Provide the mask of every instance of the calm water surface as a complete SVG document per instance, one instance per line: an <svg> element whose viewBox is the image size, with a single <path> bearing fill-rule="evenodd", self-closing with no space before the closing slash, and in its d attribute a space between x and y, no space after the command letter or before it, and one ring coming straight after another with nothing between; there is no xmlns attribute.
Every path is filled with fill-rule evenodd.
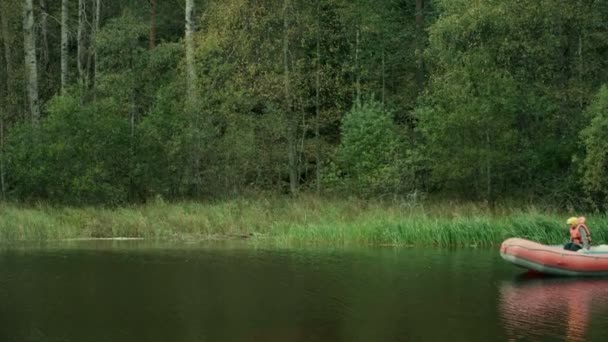
<svg viewBox="0 0 608 342"><path fill-rule="evenodd" d="M391 249L279 249L257 248L246 244L154 245L138 242L87 242L62 246L5 248L0 251L0 341L278 341L606 341L608 337L608 280L531 279L520 276L521 271L503 262L495 250Z"/></svg>

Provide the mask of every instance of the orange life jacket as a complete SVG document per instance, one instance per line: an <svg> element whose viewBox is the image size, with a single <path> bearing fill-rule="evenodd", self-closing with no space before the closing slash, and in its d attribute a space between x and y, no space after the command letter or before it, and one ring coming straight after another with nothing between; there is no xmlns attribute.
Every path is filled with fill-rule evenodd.
<svg viewBox="0 0 608 342"><path fill-rule="evenodd" d="M588 239L589 244L591 244L592 240L591 239L591 234L589 228L584 224L579 224L575 226L571 226L570 230L571 240L573 242L580 245L583 245L582 234L581 236L580 229L584 229L586 233L586 235Z"/></svg>

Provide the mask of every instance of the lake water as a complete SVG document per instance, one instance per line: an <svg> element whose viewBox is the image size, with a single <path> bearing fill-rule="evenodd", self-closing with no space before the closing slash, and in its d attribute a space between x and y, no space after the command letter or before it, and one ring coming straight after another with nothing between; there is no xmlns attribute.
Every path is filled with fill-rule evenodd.
<svg viewBox="0 0 608 342"><path fill-rule="evenodd" d="M139 242L83 242L64 245L17 247L0 249L0 341L130 341L468 341L605 341L608 336L608 280L549 279L522 277L522 271L502 261L496 250L456 250L380 248L350 249L311 248L295 249L257 248L248 244L197 244L193 245L151 244Z"/></svg>

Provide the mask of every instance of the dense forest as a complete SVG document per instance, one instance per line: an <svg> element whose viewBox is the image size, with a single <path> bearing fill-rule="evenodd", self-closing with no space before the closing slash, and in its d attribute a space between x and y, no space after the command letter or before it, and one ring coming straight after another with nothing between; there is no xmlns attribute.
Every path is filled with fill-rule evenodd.
<svg viewBox="0 0 608 342"><path fill-rule="evenodd" d="M259 193L294 194L304 192L350 196L404 198L421 196L492 202L508 200L549 203L562 207L608 209L608 1L596 0L97 0L0 0L0 192L5 200L82 204L140 203L155 197L170 199L210 199Z"/></svg>

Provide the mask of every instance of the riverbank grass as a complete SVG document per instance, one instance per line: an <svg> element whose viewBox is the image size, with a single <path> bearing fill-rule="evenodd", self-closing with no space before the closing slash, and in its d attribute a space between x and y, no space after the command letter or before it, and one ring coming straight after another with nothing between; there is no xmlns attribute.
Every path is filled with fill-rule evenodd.
<svg viewBox="0 0 608 342"><path fill-rule="evenodd" d="M191 202L169 203L158 201L145 205L116 208L77 208L40 205L32 207L5 204L0 207L0 244L21 241L44 241L74 239L122 237L167 240L247 239L256 243L293 244L428 246L493 246L510 237L522 237L549 244L559 244L567 241L569 233L564 220L572 214L533 208L512 208L502 207L490 209L476 204L415 204L404 202L381 202L352 199L345 200L309 198L290 199L284 198L259 198L234 200L212 203ZM595 243L604 243L608 235L608 215L589 215L588 220Z"/></svg>

